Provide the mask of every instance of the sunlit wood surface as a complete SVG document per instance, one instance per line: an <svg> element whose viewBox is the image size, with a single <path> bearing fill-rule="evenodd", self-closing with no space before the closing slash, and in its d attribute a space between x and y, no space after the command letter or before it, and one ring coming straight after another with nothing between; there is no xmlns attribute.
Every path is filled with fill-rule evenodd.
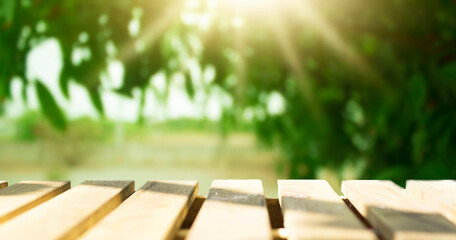
<svg viewBox="0 0 456 240"><path fill-rule="evenodd" d="M143 186L140 190L135 193L92 229L85 234L81 239L87 240L91 239L95 240L102 239L133 239L137 240L144 239L169 239L173 237L173 233L178 230L188 210L196 195L198 185L196 181L150 181Z"/></svg>
<svg viewBox="0 0 456 240"><path fill-rule="evenodd" d="M4 188L8 186L8 183L5 181L0 181L0 189Z"/></svg>
<svg viewBox="0 0 456 240"><path fill-rule="evenodd" d="M390 181L381 181L373 180L369 181L363 180L352 180L342 182L342 190L345 195L364 217L387 239L456 239L456 226L437 212L434 207L423 204L416 199L402 188Z"/></svg>
<svg viewBox="0 0 456 240"><path fill-rule="evenodd" d="M34 207L62 193L70 188L70 183L67 181L23 181L0 190L0 224Z"/></svg>
<svg viewBox="0 0 456 240"><path fill-rule="evenodd" d="M278 186L279 196L285 221L285 226L289 231L288 237L291 240L304 239L375 239L376 237L373 233L366 229L362 224L349 209L327 182L323 180L278 180Z"/></svg>
<svg viewBox="0 0 456 240"><path fill-rule="evenodd" d="M261 181L257 180L215 180L212 184L208 197L195 221L195 222L188 235L188 239L194 240L231 239L272 239L272 235Z"/></svg>
<svg viewBox="0 0 456 240"><path fill-rule="evenodd" d="M422 200L424 204L432 205L445 216L454 223L456 223L456 181L452 180L425 181L408 180L406 186L406 190L416 197L418 199Z"/></svg>
<svg viewBox="0 0 456 240"><path fill-rule="evenodd" d="M113 209L117 206L134 191L134 183L131 181L85 181L85 182L36 207L5 223L0 226L0 239L15 239L20 240L43 239L74 239Z"/></svg>
<svg viewBox="0 0 456 240"><path fill-rule="evenodd" d="M456 239L456 225L450 221L454 216L454 205L455 180L437 181L407 181L407 191L390 181L364 180L343 181L342 188L345 196L339 196L325 180L279 180L277 187L279 198L268 198L263 194L262 180L213 180L208 196L197 195L198 189L198 181L151 180L135 192L134 181L86 181L70 190L70 183L66 181L24 181L0 189L0 215L4 220L0 224L0 239L16 240L99 239L139 239L176 240L225 239L229 240L250 239L294 240L299 239L324 239L329 240L352 239L395 239Z"/></svg>

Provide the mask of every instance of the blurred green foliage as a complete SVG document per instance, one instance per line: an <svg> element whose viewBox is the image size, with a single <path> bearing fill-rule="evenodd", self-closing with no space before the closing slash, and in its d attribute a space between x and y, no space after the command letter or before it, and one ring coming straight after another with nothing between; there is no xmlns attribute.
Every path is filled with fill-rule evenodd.
<svg viewBox="0 0 456 240"><path fill-rule="evenodd" d="M207 28L182 22L182 13L203 14L209 10L209 1L199 1L196 7L186 8L186 1L114 0L81 0L75 1L47 0L2 0L0 7L0 105L11 95L10 84L13 77L21 78L25 85L35 84L43 114L58 128L65 129L67 124L64 115L45 86L26 77L26 54L43 39L56 38L61 46L63 67L60 77L60 89L68 98L69 80L74 79L87 88L94 106L102 114L104 110L100 95L100 74L106 72L107 59L119 59L125 67L124 84L115 91L130 97L134 88L144 89L149 85L150 76L162 70L169 79L176 72L185 73L188 96L194 97L195 89L190 72L185 60L192 57L197 59L202 67L213 66L217 72L214 83L229 92L234 98L234 107L222 110L221 128L225 133L242 124L242 114L247 109L254 109L253 125L260 138L266 143L280 145L288 158L277 165L292 178L315 178L322 169L334 169L337 173L350 166L355 166L359 178L389 179L400 181L410 178L456 178L456 9L456 1L444 0L378 0L374 1L352 0L301 1L297 0L277 1L279 6L271 9L259 6L247 10L225 6L223 0ZM272 92L279 92L285 99L285 112L281 114L267 114L267 96ZM90 59L76 63L71 58L76 48L90 49ZM127 26L135 19L141 22L140 34L132 34ZM243 28L233 26L233 21L239 16L243 17Z"/></svg>

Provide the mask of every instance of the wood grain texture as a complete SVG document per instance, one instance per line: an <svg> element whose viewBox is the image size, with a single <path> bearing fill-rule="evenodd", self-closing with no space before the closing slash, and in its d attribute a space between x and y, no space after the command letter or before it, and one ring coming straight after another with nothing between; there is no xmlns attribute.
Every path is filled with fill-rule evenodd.
<svg viewBox="0 0 456 240"><path fill-rule="evenodd" d="M307 239L376 239L375 234L364 227L331 187L325 180L278 180L279 199L281 203L285 226L289 233L288 240Z"/></svg>
<svg viewBox="0 0 456 240"><path fill-rule="evenodd" d="M118 239L133 239L137 240L146 239L150 240L173 239L197 193L198 185L197 181L150 181L97 224L79 239L81 240Z"/></svg>
<svg viewBox="0 0 456 240"><path fill-rule="evenodd" d="M0 224L5 222L14 217L56 196L69 189L70 185L70 181L23 181L0 190Z"/></svg>
<svg viewBox="0 0 456 240"><path fill-rule="evenodd" d="M45 240L56 239L74 239L117 206L134 191L134 182L130 181L85 181L85 182L34 208L7 222L0 226L0 239L30 240L35 239Z"/></svg>
<svg viewBox="0 0 456 240"><path fill-rule="evenodd" d="M287 230L283 228L274 228L276 229L272 229L272 232L273 240L287 240L288 238ZM179 229L179 230L176 235L176 237L172 240L182 240L186 239L187 236L189 231L188 229ZM276 199L277 201L279 200L277 199Z"/></svg>
<svg viewBox="0 0 456 240"><path fill-rule="evenodd" d="M420 199L424 204L428 204L434 206L440 213L446 217L451 221L456 224L456 181L452 180L421 181L413 180L408 180L406 186L406 190L418 199Z"/></svg>
<svg viewBox="0 0 456 240"><path fill-rule="evenodd" d="M0 189L5 188L9 185L8 184L6 181L0 181Z"/></svg>
<svg viewBox="0 0 456 240"><path fill-rule="evenodd" d="M187 239L196 240L216 239L220 240L229 239L234 239L238 240L247 239L272 239L272 233L270 225L261 180L213 180L209 194L188 234Z"/></svg>
<svg viewBox="0 0 456 240"><path fill-rule="evenodd" d="M352 180L342 182L342 190L345 195L363 216L387 239L456 239L456 226L441 215L432 207L422 204L402 188L390 181L364 180Z"/></svg>

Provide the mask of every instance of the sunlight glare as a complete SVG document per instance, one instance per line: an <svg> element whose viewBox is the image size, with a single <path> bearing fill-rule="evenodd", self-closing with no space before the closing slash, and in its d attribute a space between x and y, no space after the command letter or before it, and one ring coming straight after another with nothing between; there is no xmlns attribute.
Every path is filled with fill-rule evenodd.
<svg viewBox="0 0 456 240"><path fill-rule="evenodd" d="M234 6L238 7L254 9L257 8L261 8L265 6L273 4L277 0L220 0L225 2L225 4L228 3Z"/></svg>
<svg viewBox="0 0 456 240"><path fill-rule="evenodd" d="M305 24L309 24L317 29L317 32L328 45L330 47L342 58L349 64L352 66L356 66L356 70L362 75L368 79L371 79L376 85L382 86L381 80L379 74L375 72L373 68L366 63L365 59L362 58L351 45L349 45L337 30L317 8L313 5L311 1L289 0L284 0L284 4L291 10L293 15L299 18Z"/></svg>
<svg viewBox="0 0 456 240"><path fill-rule="evenodd" d="M239 28L243 26L244 24L244 19L241 17L237 16L232 19L232 24L235 28Z"/></svg>

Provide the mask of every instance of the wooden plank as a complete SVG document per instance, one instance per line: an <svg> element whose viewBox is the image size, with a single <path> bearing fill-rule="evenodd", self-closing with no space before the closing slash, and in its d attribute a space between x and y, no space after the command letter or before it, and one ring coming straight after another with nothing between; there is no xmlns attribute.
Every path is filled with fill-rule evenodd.
<svg viewBox="0 0 456 240"><path fill-rule="evenodd" d="M130 197L123 203L80 238L80 240L117 239L133 239L137 240L144 239L172 239L175 235L196 195L198 186L197 181L150 181L143 186L140 190Z"/></svg>
<svg viewBox="0 0 456 240"><path fill-rule="evenodd" d="M387 239L456 239L456 226L441 215L433 208L421 203L403 189L390 181L362 180L352 180L342 182L342 190L346 196L362 215Z"/></svg>
<svg viewBox="0 0 456 240"><path fill-rule="evenodd" d="M418 199L422 200L426 204L432 205L443 215L447 218L454 223L456 223L456 181L452 180L425 181L408 180L406 186L406 190Z"/></svg>
<svg viewBox="0 0 456 240"><path fill-rule="evenodd" d="M285 228L288 229L288 240L305 239L376 239L375 234L364 227L362 224L339 197L325 180L278 180L279 199L281 204L284 217Z"/></svg>
<svg viewBox="0 0 456 240"><path fill-rule="evenodd" d="M187 239L194 240L216 239L220 240L229 239L272 239L272 233L270 225L261 180L213 180L209 194L188 234Z"/></svg>
<svg viewBox="0 0 456 240"><path fill-rule="evenodd" d="M272 231L273 240L287 240L288 238L287 230L283 228L273 228ZM182 240L186 239L187 236L189 231L188 229L179 229L176 235L176 237L172 240ZM277 200L278 202L278 199L274 199Z"/></svg>
<svg viewBox="0 0 456 240"><path fill-rule="evenodd" d="M0 239L30 240L39 238L40 240L61 239L74 239L117 206L134 191L134 182L130 181L85 181L85 182L34 208L1 225L0 226Z"/></svg>
<svg viewBox="0 0 456 240"><path fill-rule="evenodd" d="M54 197L69 189L70 185L70 181L23 181L0 190L0 224Z"/></svg>
<svg viewBox="0 0 456 240"><path fill-rule="evenodd" d="M9 185L8 184L6 181L0 181L0 189L5 188Z"/></svg>

